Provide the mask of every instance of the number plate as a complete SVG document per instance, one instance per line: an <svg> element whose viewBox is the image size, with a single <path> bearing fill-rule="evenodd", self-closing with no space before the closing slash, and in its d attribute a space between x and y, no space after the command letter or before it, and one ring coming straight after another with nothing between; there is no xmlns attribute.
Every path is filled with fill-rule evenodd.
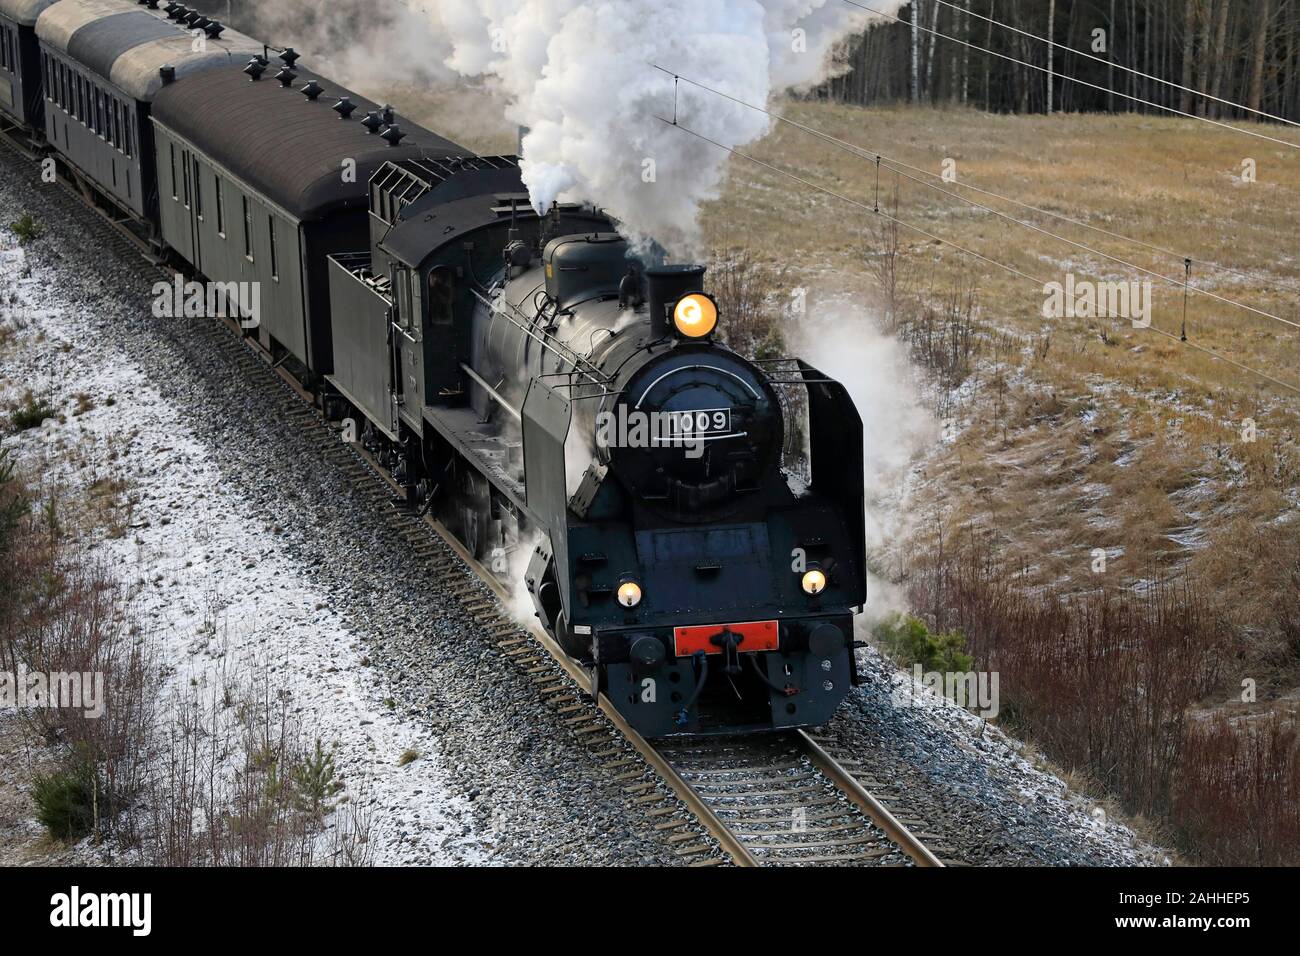
<svg viewBox="0 0 1300 956"><path fill-rule="evenodd" d="M731 430L731 408L667 412L667 437L671 439L690 439L729 434Z"/></svg>

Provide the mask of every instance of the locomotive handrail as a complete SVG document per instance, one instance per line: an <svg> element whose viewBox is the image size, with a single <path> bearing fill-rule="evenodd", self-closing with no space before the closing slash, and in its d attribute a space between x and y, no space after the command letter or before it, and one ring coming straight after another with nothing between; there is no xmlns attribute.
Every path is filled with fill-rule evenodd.
<svg viewBox="0 0 1300 956"><path fill-rule="evenodd" d="M570 363L574 367L563 374L581 374L591 378L593 383L602 388L607 388L610 384L609 378L582 356L568 347L544 335L539 335L530 324L525 321L515 321L503 311L496 308L493 301L485 297L477 289L471 289L472 294L485 306L499 314L523 333L538 342L541 347ZM502 302L522 319L526 320L527 316L515 305L500 295L497 300Z"/></svg>
<svg viewBox="0 0 1300 956"><path fill-rule="evenodd" d="M522 420L521 413L495 390L485 379L464 363L460 363L460 368L475 382L486 391L493 400L517 420Z"/></svg>

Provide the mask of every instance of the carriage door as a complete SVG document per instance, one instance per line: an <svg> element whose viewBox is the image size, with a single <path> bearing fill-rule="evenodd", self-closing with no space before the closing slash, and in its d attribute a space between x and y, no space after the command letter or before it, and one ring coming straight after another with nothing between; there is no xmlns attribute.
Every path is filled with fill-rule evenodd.
<svg viewBox="0 0 1300 956"><path fill-rule="evenodd" d="M201 250L201 238L204 210L200 163L196 155L187 150L185 152L187 169L189 173L190 185L192 192L193 208L191 220L193 255L191 261L198 273L205 274Z"/></svg>
<svg viewBox="0 0 1300 956"><path fill-rule="evenodd" d="M173 143L172 164L171 171L174 185L179 177L180 194L177 198L182 202L184 213L184 230L177 230L185 247L179 250L185 259L192 264L197 265L197 253L195 243L195 237L191 167L191 152L183 146L177 149Z"/></svg>

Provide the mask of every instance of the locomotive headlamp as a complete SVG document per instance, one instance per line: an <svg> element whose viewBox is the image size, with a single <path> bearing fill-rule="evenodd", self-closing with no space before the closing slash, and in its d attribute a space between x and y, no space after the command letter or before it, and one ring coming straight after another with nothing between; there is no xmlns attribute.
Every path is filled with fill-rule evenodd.
<svg viewBox="0 0 1300 956"><path fill-rule="evenodd" d="M680 334L689 338L700 338L711 333L717 324L717 304L705 293L691 293L678 300L673 310L674 326Z"/></svg>
<svg viewBox="0 0 1300 956"><path fill-rule="evenodd" d="M637 606L640 602L642 598L642 590L639 584L633 581L627 580L621 583L618 588L617 593L618 602L626 608L631 608Z"/></svg>
<svg viewBox="0 0 1300 956"><path fill-rule="evenodd" d="M815 596L823 591L826 585L826 576L824 572L817 568L812 568L804 572L801 580L802 588L807 594Z"/></svg>

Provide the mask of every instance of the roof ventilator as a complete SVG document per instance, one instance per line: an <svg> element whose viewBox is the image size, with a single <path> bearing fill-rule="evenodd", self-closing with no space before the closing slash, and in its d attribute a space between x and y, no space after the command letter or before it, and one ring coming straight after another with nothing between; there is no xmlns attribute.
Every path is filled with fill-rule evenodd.
<svg viewBox="0 0 1300 956"><path fill-rule="evenodd" d="M258 81L267 68L259 57L253 57L244 68L243 72L250 76L251 81Z"/></svg>
<svg viewBox="0 0 1300 956"><path fill-rule="evenodd" d="M280 83L283 88L289 88L297 77L297 73L287 66L276 73L276 78Z"/></svg>
<svg viewBox="0 0 1300 956"><path fill-rule="evenodd" d="M300 88L300 92L310 101L314 101L325 91L315 79L309 81Z"/></svg>
<svg viewBox="0 0 1300 956"><path fill-rule="evenodd" d="M390 146L398 146L401 140L407 135L401 130L399 125L395 123L388 126L380 136L388 142Z"/></svg>
<svg viewBox="0 0 1300 956"><path fill-rule="evenodd" d="M370 134L374 134L378 132L383 125L379 110L372 110L367 113L365 118L361 122L366 128Z"/></svg>
<svg viewBox="0 0 1300 956"><path fill-rule="evenodd" d="M357 107L351 102L349 97L344 96L331 108L339 114L341 119L347 120Z"/></svg>

